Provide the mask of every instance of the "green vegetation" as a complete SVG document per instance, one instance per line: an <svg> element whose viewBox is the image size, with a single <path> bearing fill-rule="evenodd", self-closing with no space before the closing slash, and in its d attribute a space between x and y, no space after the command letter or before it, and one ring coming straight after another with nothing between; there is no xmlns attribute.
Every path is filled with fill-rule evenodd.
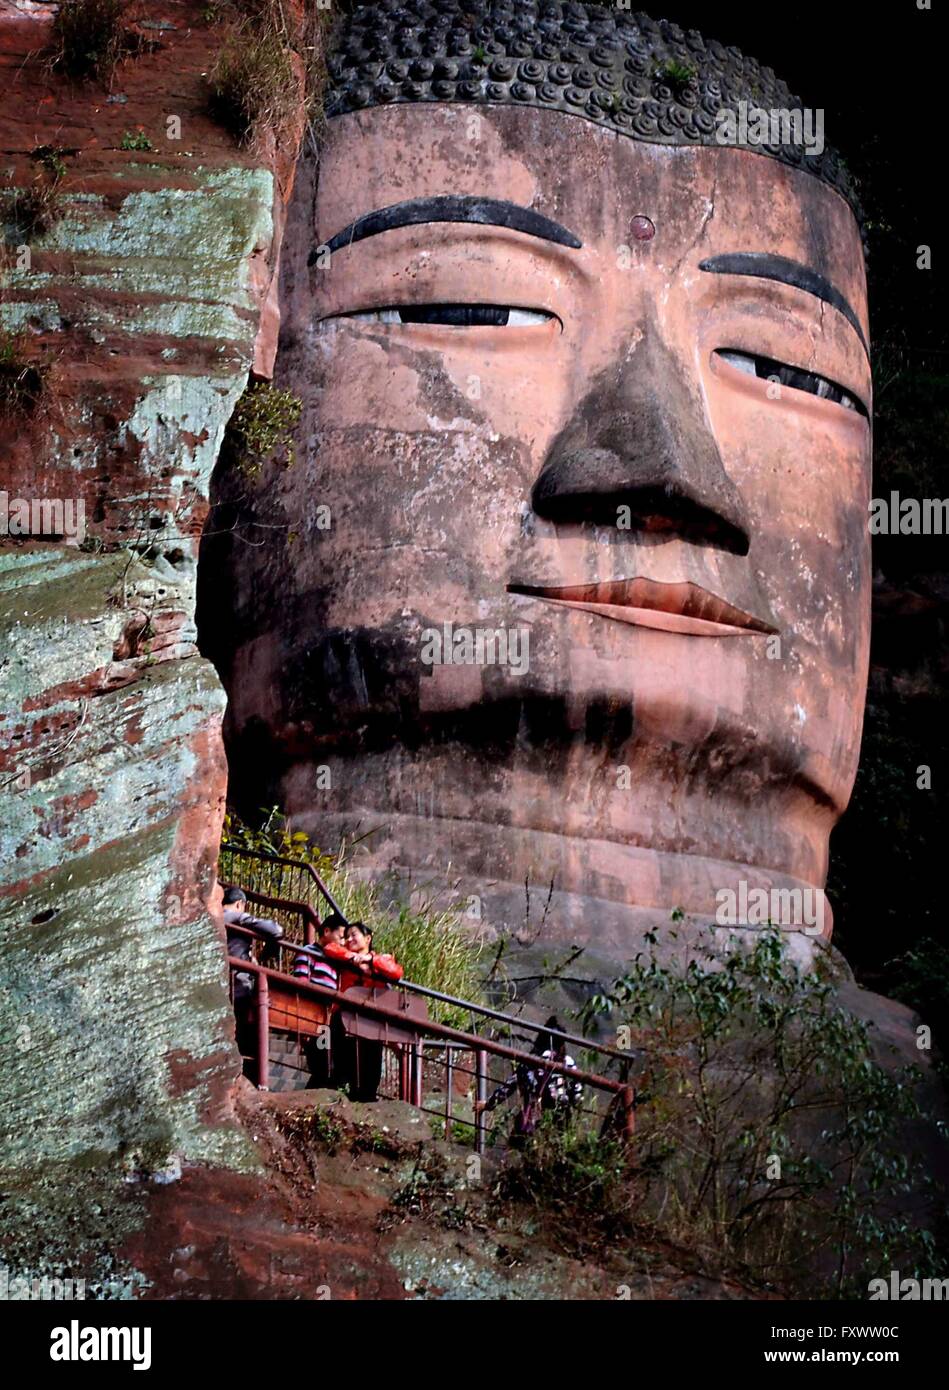
<svg viewBox="0 0 949 1390"><path fill-rule="evenodd" d="M883 343L874 348L874 469L873 496L886 497L894 489L904 497L940 497L945 495L945 443L949 422L949 380L944 353L908 350L900 346ZM890 578L938 568L942 565L939 540L909 546L910 556L903 553L907 548L900 536L874 536L874 563Z"/></svg>
<svg viewBox="0 0 949 1390"><path fill-rule="evenodd" d="M269 132L279 140L291 134L300 116L313 120L320 115L325 78L323 56L324 32L332 19L332 12L309 5L302 7L302 17L282 0L214 0L203 12L207 22L226 26L225 42L209 78L211 113L241 144L253 144Z"/></svg>
<svg viewBox="0 0 949 1390"><path fill-rule="evenodd" d="M450 1132L446 1134L447 1126L444 1118L432 1117L429 1122L433 1140L443 1140L447 1138L452 1142L459 1143L469 1147L473 1145L475 1140L475 1127L470 1118L471 1107L453 1105Z"/></svg>
<svg viewBox="0 0 949 1390"><path fill-rule="evenodd" d="M683 973L663 967L652 950L639 954L630 972L586 1006L587 1022L606 1014L630 1031L632 1049L642 1048L648 1070L641 1087L631 1176L640 1231L698 1252L707 1265L738 1269L749 1280L784 1291L835 1296L866 1295L867 1278L894 1267L916 1277L935 1274L936 1242L924 1214L935 1210L935 1195L921 1161L904 1151L909 1124L920 1118L915 1069L888 1072L872 1058L866 1025L841 1007L834 982L823 968L804 974L791 962L780 930L761 931L751 948L720 949L712 937ZM597 1201L614 1214L623 1206L613 1190L619 1180L607 1157ZM569 1176L559 1155L530 1169L566 1192ZM589 1149L579 1149L581 1164L590 1164Z"/></svg>
<svg viewBox="0 0 949 1390"><path fill-rule="evenodd" d="M62 156L79 153L76 148L44 145L36 147L31 153L31 159L38 164L50 180L60 181L65 175L68 169Z"/></svg>
<svg viewBox="0 0 949 1390"><path fill-rule="evenodd" d="M306 1111L292 1111L276 1118L284 1133L305 1139L334 1156L343 1146L347 1136L346 1128L338 1118L322 1107Z"/></svg>
<svg viewBox="0 0 949 1390"><path fill-rule="evenodd" d="M677 93L691 82L696 74L694 68L686 64L681 64L673 60L668 60L655 68L654 77L672 88L673 92Z"/></svg>
<svg viewBox="0 0 949 1390"><path fill-rule="evenodd" d="M75 151L53 146L40 146L33 150L30 158L39 167L29 188L15 190L5 199L4 215L14 225L6 240L30 242L47 234L63 217L65 209L60 187L68 169L62 156Z"/></svg>
<svg viewBox="0 0 949 1390"><path fill-rule="evenodd" d="M139 127L134 132L126 131L123 136L120 149L130 151L148 151L154 148L153 143L145 133L143 127Z"/></svg>
<svg viewBox="0 0 949 1390"><path fill-rule="evenodd" d="M462 928L460 910L451 904L441 908L432 900L410 904L389 900L376 885L362 880L354 871L345 845L334 855L328 855L311 842L307 833L295 830L276 808L269 809L259 829L250 829L231 813L225 819L223 841L311 864L326 884L348 919L364 921L373 931L373 949L392 953L404 967L406 977L415 983L477 1003L484 1000L479 965L482 947ZM262 890L273 896L300 899L302 880L297 869L273 865ZM430 1001L431 1017L457 1027L467 1027L470 1021L466 1011ZM308 902L323 916L326 908L312 882L307 880ZM227 878L228 862L226 851L222 856L222 876Z"/></svg>
<svg viewBox="0 0 949 1390"><path fill-rule="evenodd" d="M42 400L47 388L49 365L44 362L39 362L28 354L24 341L21 337L7 333L0 335L0 416L5 417L28 415L34 412Z"/></svg>
<svg viewBox="0 0 949 1390"><path fill-rule="evenodd" d="M51 31L51 65L72 79L96 79L105 83L110 79L125 47L123 23L129 0L63 0L53 20Z"/></svg>
<svg viewBox="0 0 949 1390"><path fill-rule="evenodd" d="M936 611L921 629L895 619L878 621L875 639L880 656L893 672L886 685L875 681L867 704L859 768L850 807L833 834L827 890L835 909L834 940L863 984L886 994L893 994L920 1008L924 995L907 996L905 979L894 985L890 967L896 954L923 950L923 938L939 941L944 934L940 906L942 857L949 800L944 744L949 712L949 702L943 692L938 650L922 644L937 640L941 619ZM923 1022L931 1025L939 1042L949 1006L949 991L940 994L940 1004L929 990L930 1010L923 1014ZM932 765L932 787L924 790L917 784L920 764Z"/></svg>
<svg viewBox="0 0 949 1390"><path fill-rule="evenodd" d="M949 1008L949 946L925 935L913 947L887 963L892 982L890 988L893 995L917 1011L924 1021L933 1020L934 1032L943 1027Z"/></svg>
<svg viewBox="0 0 949 1390"><path fill-rule="evenodd" d="M64 207L59 188L59 180L41 171L28 188L15 191L8 199L4 211L14 228L13 237L29 243L46 235L64 216Z"/></svg>
<svg viewBox="0 0 949 1390"><path fill-rule="evenodd" d="M413 1167L405 1183L393 1194L388 1208L380 1217L378 1229L384 1231L411 1218L419 1218L450 1230L466 1230L471 1224L467 1198L463 1205L459 1200L459 1189L449 1170L443 1155L419 1144Z"/></svg>
<svg viewBox="0 0 949 1390"><path fill-rule="evenodd" d="M591 1249L605 1240L612 1240L631 1233L635 1196L629 1177L629 1159L620 1140L611 1136L598 1136L580 1123L564 1124L549 1112L502 1169L496 1194L501 1201L517 1201L542 1209L579 1252Z"/></svg>
<svg viewBox="0 0 949 1390"><path fill-rule="evenodd" d="M314 1148L332 1157L345 1149L354 1156L362 1154L372 1154L391 1159L419 1156L419 1144L405 1141L383 1129L333 1113L333 1109L319 1106L311 1108L291 1109L274 1114L275 1121L282 1134L293 1141L300 1152L311 1156Z"/></svg>
<svg viewBox="0 0 949 1390"><path fill-rule="evenodd" d="M300 418L303 402L290 391L277 389L269 382L254 380L238 402L228 424L226 445L228 453L240 471L251 477L259 474L264 462L281 453L288 468L294 463L293 431Z"/></svg>
<svg viewBox="0 0 949 1390"><path fill-rule="evenodd" d="M251 40L241 25L225 42L210 78L212 115L242 144L250 144L266 129L284 133L290 125L301 97L300 86L291 59L291 52L276 34L264 34Z"/></svg>

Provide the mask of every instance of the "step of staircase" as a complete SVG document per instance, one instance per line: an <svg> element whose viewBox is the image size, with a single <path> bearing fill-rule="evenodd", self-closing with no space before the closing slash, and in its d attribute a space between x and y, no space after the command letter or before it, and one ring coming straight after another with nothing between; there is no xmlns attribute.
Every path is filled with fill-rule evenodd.
<svg viewBox="0 0 949 1390"><path fill-rule="evenodd" d="M309 1072L300 1042L291 1035L271 1034L268 1052L269 1060L269 1088L271 1092L285 1092L306 1089L308 1081Z"/></svg>

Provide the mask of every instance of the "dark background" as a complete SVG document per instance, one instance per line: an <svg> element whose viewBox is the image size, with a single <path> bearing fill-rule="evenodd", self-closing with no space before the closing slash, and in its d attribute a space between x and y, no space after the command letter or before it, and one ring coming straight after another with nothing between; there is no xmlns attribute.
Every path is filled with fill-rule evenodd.
<svg viewBox="0 0 949 1390"><path fill-rule="evenodd" d="M806 106L825 109L825 139L838 150L857 179L867 219L869 292L874 365L874 496L948 497L949 363L942 233L946 217L944 24L937 13L917 10L916 0L871 7L838 4L700 5L666 0L646 11L739 48L774 69ZM870 681L860 769L851 806L833 835L829 891L835 914L835 941L865 984L913 1003L932 1024L942 1020L949 1006L949 939L941 899L944 862L949 855L946 787L949 776L949 670L945 638L949 608L949 537L890 536L874 538L874 615ZM917 247L931 246L933 270L917 269ZM917 788L917 767L931 767L932 790Z"/></svg>

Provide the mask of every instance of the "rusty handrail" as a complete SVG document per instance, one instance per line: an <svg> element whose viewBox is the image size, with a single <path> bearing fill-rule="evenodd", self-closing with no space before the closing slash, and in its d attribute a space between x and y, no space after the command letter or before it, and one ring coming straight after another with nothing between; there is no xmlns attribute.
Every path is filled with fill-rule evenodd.
<svg viewBox="0 0 949 1390"><path fill-rule="evenodd" d="M471 1034L427 1018L423 1020L382 1007L369 1000L350 997L348 991L328 988L255 962L227 954L229 976L244 974L256 976L257 1088L269 1090L270 985L276 984L298 996L310 996L328 1005L336 1005L354 1013L383 1021L415 1039L409 1046L400 1046L400 1098L429 1114L422 1098L422 1050L425 1040L443 1043L446 1057L445 1135L450 1139L454 1122L451 1105L452 1047L472 1054L475 1059L476 1098L472 1120L460 1121L473 1130L475 1150L483 1154L486 1142L485 1107L488 1081L487 1056L506 1058L519 1066L537 1067L541 1059L536 1055L475 1034ZM613 1096L611 1106L619 1102L623 1118L622 1131L627 1142L633 1137L635 1122L635 1090L627 1079L616 1081L548 1056L542 1060L546 1079L556 1074ZM230 923L228 930L253 939L254 930ZM298 949L297 944L278 941L269 943L282 950Z"/></svg>
<svg viewBox="0 0 949 1390"><path fill-rule="evenodd" d="M532 1033L536 1037L540 1032L629 1066L639 1061L631 1053L512 1015L404 979L394 983L387 981L392 987L404 990L440 1003L464 1009L474 1014ZM255 850L232 845L228 842L221 849L239 852L246 856L308 870L337 912L334 900L311 865L291 858L265 854ZM294 901L267 897L252 890L246 890L248 897L267 905L289 911L295 910L313 913L313 909L307 904Z"/></svg>
<svg viewBox="0 0 949 1390"><path fill-rule="evenodd" d="M238 854L267 862L304 870L313 881L319 892L324 896L334 912L348 925L348 920L327 886L313 866L309 862L245 847L234 842L228 841L221 844L219 855L223 853Z"/></svg>
<svg viewBox="0 0 949 1390"><path fill-rule="evenodd" d="M555 1028L501 1012L486 1006L443 993L407 980L392 983L392 988L403 988L413 993L466 1009L496 1021L500 1021L517 1028L544 1034L625 1063L633 1063L638 1060L633 1055L589 1039L567 1033Z"/></svg>
<svg viewBox="0 0 949 1390"><path fill-rule="evenodd" d="M347 998L348 991L340 992L259 964L228 955L228 966L236 972L251 973L265 977L269 983L275 981L301 993L308 993L325 1002L338 1003L354 1013L360 1013L391 1023L404 1031L441 1038L474 1051L483 1051L514 1061L537 1067L542 1064L546 1072L559 1073L588 1086L618 1094L628 1090L627 1084L551 1059L542 1059L536 1055L475 1034L470 1034L430 1019L421 1021L408 1014L401 1016L365 1000Z"/></svg>

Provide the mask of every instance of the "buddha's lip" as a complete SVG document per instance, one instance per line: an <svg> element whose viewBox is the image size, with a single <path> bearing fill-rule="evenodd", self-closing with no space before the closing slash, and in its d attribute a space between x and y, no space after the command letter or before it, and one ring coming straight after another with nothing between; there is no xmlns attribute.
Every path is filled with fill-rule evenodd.
<svg viewBox="0 0 949 1390"><path fill-rule="evenodd" d="M774 634L777 630L772 624L743 610L692 582L668 583L637 577L637 578L567 586L537 586L511 583L506 587L509 593L536 598L559 606L577 609L629 624L686 635L723 636L756 633Z"/></svg>

